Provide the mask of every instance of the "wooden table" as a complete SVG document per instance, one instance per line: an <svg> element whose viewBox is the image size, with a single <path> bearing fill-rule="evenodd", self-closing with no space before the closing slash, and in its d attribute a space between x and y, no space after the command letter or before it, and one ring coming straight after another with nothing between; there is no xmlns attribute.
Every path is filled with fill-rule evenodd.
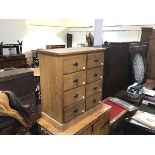
<svg viewBox="0 0 155 155"><path fill-rule="evenodd" d="M103 103L105 102L102 102L102 103L91 109L87 112L86 113L75 118L77 120L73 120L70 122L69 123L68 127L63 131L62 131L59 129L53 124L49 122L43 118L40 118L37 122L39 126L40 126L42 131L41 132L45 131L45 134L64 135L90 135L94 134L96 135L105 134L109 134L109 112L111 108L112 107ZM75 122L76 121L73 125L73 121ZM93 131L91 131L92 129L93 127Z"/></svg>

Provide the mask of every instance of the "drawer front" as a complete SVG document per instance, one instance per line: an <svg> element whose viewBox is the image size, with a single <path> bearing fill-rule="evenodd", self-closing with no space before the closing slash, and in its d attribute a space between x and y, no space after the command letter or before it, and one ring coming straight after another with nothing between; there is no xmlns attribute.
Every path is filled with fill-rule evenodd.
<svg viewBox="0 0 155 155"><path fill-rule="evenodd" d="M64 114L64 118L65 120L64 121L66 122L83 113L84 111L85 113L85 100L84 99L80 101L66 108L65 107Z"/></svg>
<svg viewBox="0 0 155 155"><path fill-rule="evenodd" d="M64 70L64 74L75 72L83 70L87 69L86 68L86 55L79 55L75 56L68 56L63 58L64 69L62 70Z"/></svg>
<svg viewBox="0 0 155 155"><path fill-rule="evenodd" d="M95 82L94 82L86 85L86 97L90 96L97 93L98 92L102 91L102 80L100 80Z"/></svg>
<svg viewBox="0 0 155 155"><path fill-rule="evenodd" d="M98 93L87 98L86 101L86 110L88 110L93 107L99 104L100 102L101 104L102 93L100 93L102 92Z"/></svg>
<svg viewBox="0 0 155 155"><path fill-rule="evenodd" d="M3 63L3 68L8 68L13 67L18 68L22 67L22 65L26 63L26 59L22 60L19 60L7 61Z"/></svg>
<svg viewBox="0 0 155 155"><path fill-rule="evenodd" d="M109 135L110 129L110 124L108 123L102 128L101 129L101 134L104 135Z"/></svg>
<svg viewBox="0 0 155 155"><path fill-rule="evenodd" d="M93 68L99 66L103 65L101 66L103 66L104 62L104 52L100 52L98 53L88 54L87 68Z"/></svg>
<svg viewBox="0 0 155 155"><path fill-rule="evenodd" d="M92 69L87 70L87 83L89 83L103 78L103 66L99 67Z"/></svg>
<svg viewBox="0 0 155 155"><path fill-rule="evenodd" d="M70 74L64 75L64 91L69 90L73 88L79 87L80 86L85 85L86 81L86 71L82 71L78 72Z"/></svg>
<svg viewBox="0 0 155 155"><path fill-rule="evenodd" d="M105 112L103 116L101 116L103 117L99 119L93 126L93 134L96 135L105 135L109 134L109 112L107 112L109 111Z"/></svg>
<svg viewBox="0 0 155 155"><path fill-rule="evenodd" d="M79 87L69 91L64 92L64 106L66 107L72 104L81 100L85 98L85 86L81 86L83 87Z"/></svg>
<svg viewBox="0 0 155 155"><path fill-rule="evenodd" d="M83 130L76 133L76 135L92 135L92 126L89 127L83 131Z"/></svg>
<svg viewBox="0 0 155 155"><path fill-rule="evenodd" d="M95 124L93 127L93 135L109 135L110 127L109 123L106 123L104 126L100 126L100 124Z"/></svg>

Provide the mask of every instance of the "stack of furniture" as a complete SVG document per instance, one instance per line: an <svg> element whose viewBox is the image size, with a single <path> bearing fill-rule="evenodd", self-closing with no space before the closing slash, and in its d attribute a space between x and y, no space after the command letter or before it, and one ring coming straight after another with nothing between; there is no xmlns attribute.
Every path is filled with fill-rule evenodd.
<svg viewBox="0 0 155 155"><path fill-rule="evenodd" d="M21 43L17 44L3 44L3 42L1 42L0 47L0 68L9 68L11 67L20 68L25 65L27 64L26 61L25 55L23 54L22 53L22 45ZM13 53L10 52L13 51ZM6 53L8 54L5 54Z"/></svg>
<svg viewBox="0 0 155 155"><path fill-rule="evenodd" d="M27 112L28 112L31 117L32 112L36 114L35 119L37 119L33 121L36 121L40 116L36 103L35 90L34 80L33 73L31 70L23 68L19 69L12 69L0 72L0 90L3 91L9 91L13 92L16 96L22 103L22 105L26 108L28 108ZM28 128L23 128L19 131L19 127L20 127L16 120L12 118L3 116L0 116L0 134L17 134L17 130L19 134L24 134L27 132Z"/></svg>
<svg viewBox="0 0 155 155"><path fill-rule="evenodd" d="M55 134L108 134L109 128L109 113L110 107L101 103L102 97L103 70L104 60L104 48L88 48L84 47L82 48L54 49L52 50L42 50L39 52L40 68L40 80L42 99L42 120L37 121L41 127L46 128L50 126L50 134Z"/></svg>

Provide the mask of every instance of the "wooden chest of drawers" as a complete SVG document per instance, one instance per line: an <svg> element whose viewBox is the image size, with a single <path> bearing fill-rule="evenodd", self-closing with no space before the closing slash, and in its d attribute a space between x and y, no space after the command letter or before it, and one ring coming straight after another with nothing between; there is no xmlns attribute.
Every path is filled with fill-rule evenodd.
<svg viewBox="0 0 155 155"><path fill-rule="evenodd" d="M48 116L56 122L62 124L67 123L78 116L84 113L88 110L92 108L100 103L102 98L102 84L103 74L104 56L104 52L103 48L82 47L84 48L77 48L55 49L48 49L39 51L40 69L40 79L42 99L42 112L43 116Z"/></svg>

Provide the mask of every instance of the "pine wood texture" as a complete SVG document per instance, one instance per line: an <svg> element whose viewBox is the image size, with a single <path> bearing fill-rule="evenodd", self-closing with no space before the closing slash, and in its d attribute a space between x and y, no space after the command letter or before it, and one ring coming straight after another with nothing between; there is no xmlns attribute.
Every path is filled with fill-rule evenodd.
<svg viewBox="0 0 155 155"><path fill-rule="evenodd" d="M99 81L96 81L86 85L86 97L88 97L92 95L102 91L102 82L103 84L102 80L97 80Z"/></svg>
<svg viewBox="0 0 155 155"><path fill-rule="evenodd" d="M99 67L87 70L87 83L89 83L103 78L103 67L101 67L103 66Z"/></svg>
<svg viewBox="0 0 155 155"><path fill-rule="evenodd" d="M102 93L100 92L91 96L86 99L86 110L88 110L93 107L101 103L102 94L101 96Z"/></svg>
<svg viewBox="0 0 155 155"><path fill-rule="evenodd" d="M55 122L56 126L61 129L61 126L64 126L64 123L66 123L72 119L75 119L79 115L80 115L86 111L86 93L88 97L89 96L97 94L100 94L96 100L101 101L102 94L97 92L102 92L101 86L102 88L103 71L104 53L103 48L69 48L65 49L61 49L47 50L39 52L39 56L40 64L39 68L40 70L40 80L42 99L42 113L43 117L50 122ZM98 104L90 105L91 108ZM87 86L87 84L91 82L95 82Z"/></svg>
<svg viewBox="0 0 155 155"><path fill-rule="evenodd" d="M68 56L64 57L63 66L64 75L65 74L75 72L83 70L87 69L86 68L86 55L77 55L75 56Z"/></svg>
<svg viewBox="0 0 155 155"><path fill-rule="evenodd" d="M100 130L100 134L106 133L107 134L108 132L108 130L106 130L107 132L102 132L105 131L105 128L107 129L108 128L103 125L107 125L108 127L109 122L109 118L110 112L109 114L111 107L108 105L104 104L104 102L102 102L102 103L90 110L86 116L86 113L83 114L83 117L81 117L81 114L78 118L78 120L75 124L71 125L70 125L63 131L59 129L54 125L50 123L44 119L42 118L37 121L38 125L39 125L47 130L52 134L57 135L76 135L74 134L82 135L88 133L90 134L90 130L91 130L91 134L98 134ZM100 129L99 130L99 126L102 128ZM98 124L102 124L100 125L95 125ZM96 123L98 122L99 120L99 123Z"/></svg>
<svg viewBox="0 0 155 155"><path fill-rule="evenodd" d="M76 88L69 91L64 92L64 107L66 107L72 104L81 100L85 98L85 86L81 86L81 87Z"/></svg>
<svg viewBox="0 0 155 155"><path fill-rule="evenodd" d="M64 78L64 91L79 87L80 86L87 84L86 83L86 72L85 71L81 71L79 72L68 74L63 76Z"/></svg>
<svg viewBox="0 0 155 155"><path fill-rule="evenodd" d="M75 47L73 48L69 48L55 49L41 49L40 48L39 53L50 55L55 55L59 56L70 55L80 54L87 53L92 53L97 52L95 51L101 52L105 49L103 48L88 47Z"/></svg>
<svg viewBox="0 0 155 155"><path fill-rule="evenodd" d="M103 65L104 63L104 58L103 60L104 54L105 53L90 53L92 54L88 54L87 68L92 68Z"/></svg>
<svg viewBox="0 0 155 155"><path fill-rule="evenodd" d="M83 131L81 131L75 134L78 135L92 135L92 126L89 127Z"/></svg>
<svg viewBox="0 0 155 155"><path fill-rule="evenodd" d="M108 135L109 133L109 125L107 122L106 126L104 123L106 122L102 119L100 120L96 123L93 125L93 134L96 135Z"/></svg>
<svg viewBox="0 0 155 155"><path fill-rule="evenodd" d="M40 71L40 82L41 86L42 102L41 100L42 107L42 111L49 115L49 116L53 118L61 123L63 123L63 116L62 118L63 112L63 103L62 105L63 99L63 87L62 89L63 83L63 75L62 58L57 57L53 57L46 55L39 55L40 67L39 65Z"/></svg>
<svg viewBox="0 0 155 155"><path fill-rule="evenodd" d="M74 104L66 108L65 108L64 112L65 110L64 114L64 118L65 122L67 122L77 116L85 112L85 100L80 100L82 101L77 102Z"/></svg>

